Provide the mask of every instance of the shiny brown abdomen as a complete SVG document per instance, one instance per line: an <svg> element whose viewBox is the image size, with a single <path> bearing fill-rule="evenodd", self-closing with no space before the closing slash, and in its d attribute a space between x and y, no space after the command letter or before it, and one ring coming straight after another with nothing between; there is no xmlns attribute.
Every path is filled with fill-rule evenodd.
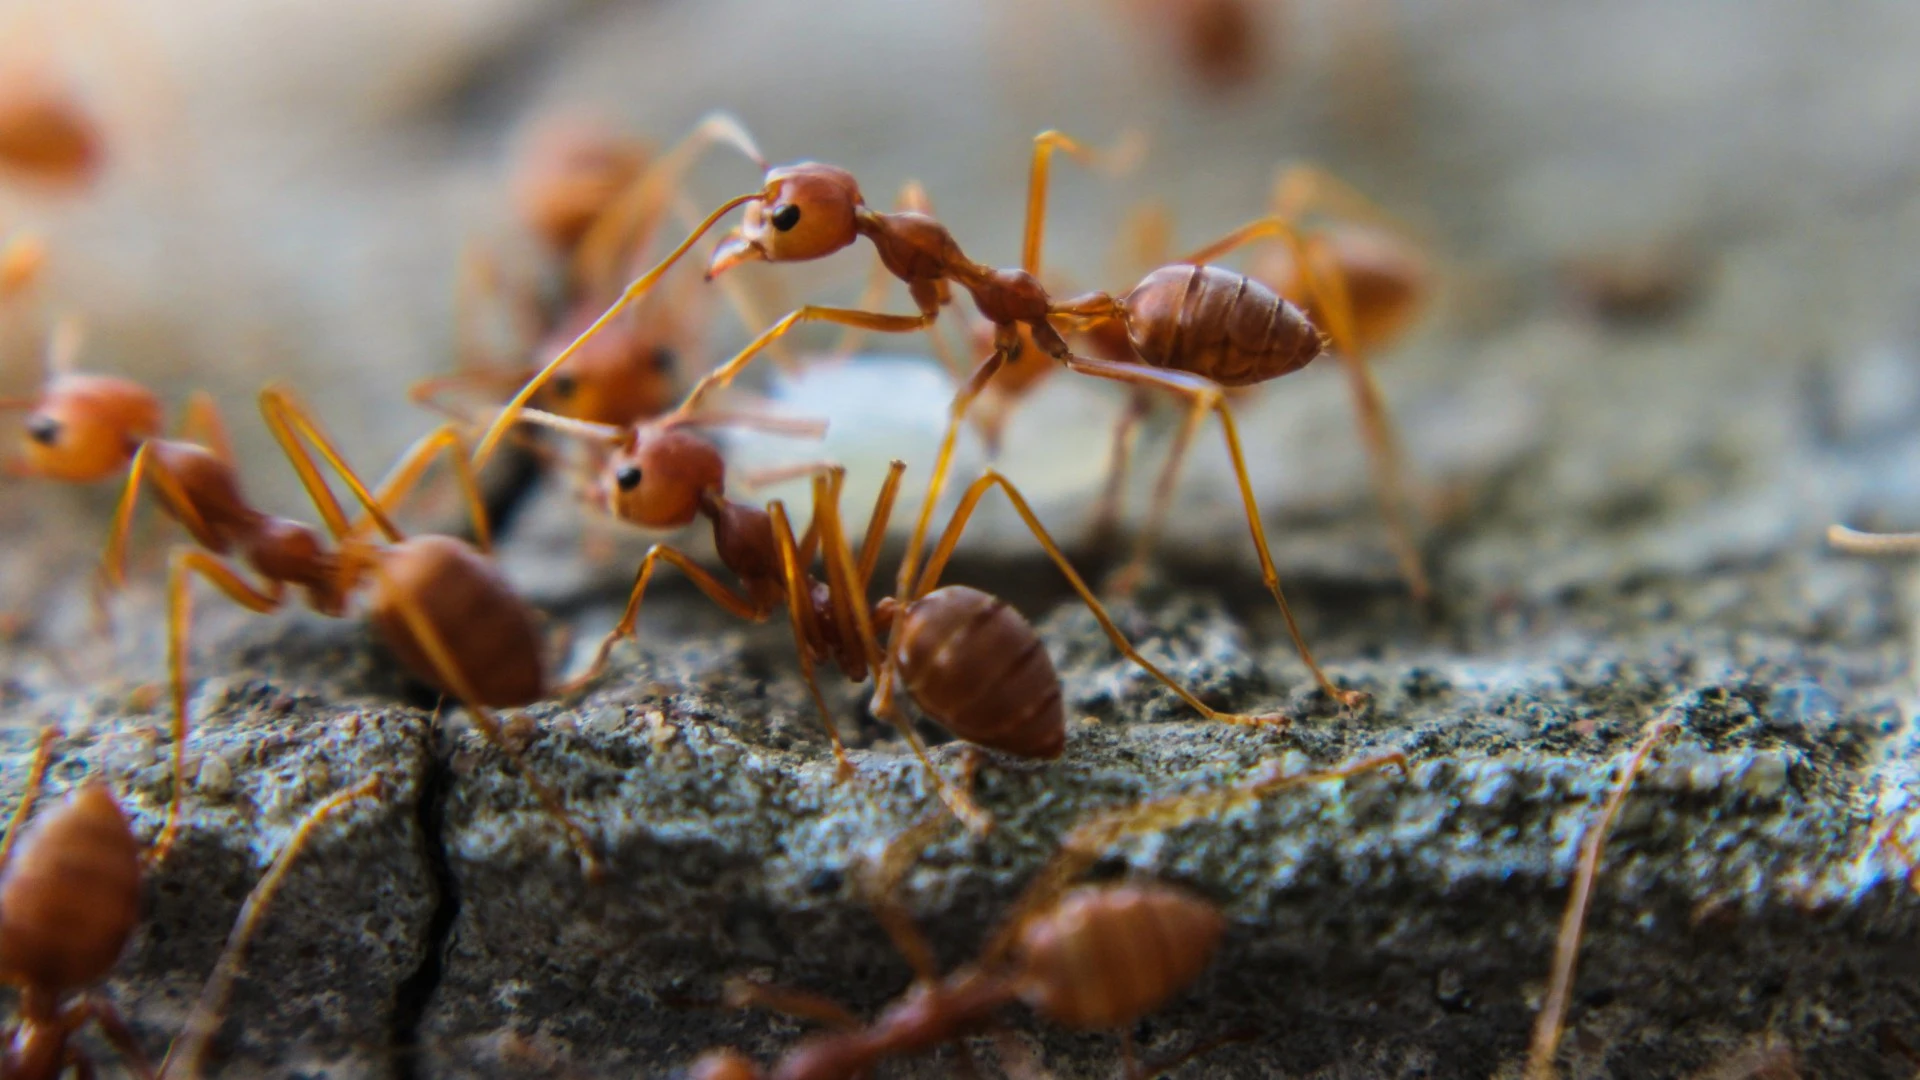
<svg viewBox="0 0 1920 1080"><path fill-rule="evenodd" d="M19 841L13 858L0 876L0 983L44 989L60 995L98 984L112 970L141 916L141 848L107 786L95 781L79 789L60 806L36 819Z"/></svg>
<svg viewBox="0 0 1920 1080"><path fill-rule="evenodd" d="M543 657L544 646L533 610L512 591L493 563L465 542L436 534L410 538L378 552L380 570L369 616L396 658L417 677L449 695L454 693L420 644L395 600L406 596L422 611L482 706L500 708L524 705L547 697L548 684Z"/></svg>
<svg viewBox="0 0 1920 1080"><path fill-rule="evenodd" d="M1324 350L1321 334L1300 309L1250 277L1218 267L1178 264L1155 269L1120 301L1126 312L1128 334L1141 359L1154 367L1189 372L1230 387L1255 385L1301 369Z"/></svg>
<svg viewBox="0 0 1920 1080"><path fill-rule="evenodd" d="M1184 890L1156 883L1086 886L1067 893L1053 909L1031 920L1022 930L1018 948L1025 969L1021 997L1038 1012L1064 1027L1088 1029L1128 1026L1192 983L1211 961L1225 929L1225 919L1213 905Z"/></svg>
<svg viewBox="0 0 1920 1080"><path fill-rule="evenodd" d="M946 586L906 606L896 656L908 691L926 713L963 740L1018 756L1047 759L1059 756L1065 746L1065 719L1060 681L1043 644L1024 618L999 598L965 586Z"/></svg>

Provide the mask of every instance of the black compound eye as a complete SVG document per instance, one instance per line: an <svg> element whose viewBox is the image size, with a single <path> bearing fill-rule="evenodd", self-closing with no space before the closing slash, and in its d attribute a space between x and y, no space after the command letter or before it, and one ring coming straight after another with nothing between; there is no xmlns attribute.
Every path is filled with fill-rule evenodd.
<svg viewBox="0 0 1920 1080"><path fill-rule="evenodd" d="M555 395L562 398L571 398L576 392L578 388L577 380L573 375L556 375L549 384Z"/></svg>
<svg viewBox="0 0 1920 1080"><path fill-rule="evenodd" d="M622 491L631 491L640 485L642 478L642 471L638 466L628 465L623 467L615 474L615 482Z"/></svg>
<svg viewBox="0 0 1920 1080"><path fill-rule="evenodd" d="M656 349L652 357L652 365L655 372L662 373L670 373L676 369L678 361L676 350L664 346Z"/></svg>
<svg viewBox="0 0 1920 1080"><path fill-rule="evenodd" d="M783 232L792 230L799 222L801 215L801 208L795 204L788 204L778 209L772 216L771 222L775 229Z"/></svg>
<svg viewBox="0 0 1920 1080"><path fill-rule="evenodd" d="M25 425L26 434L34 441L44 446L52 446L58 439L61 432L61 424L56 418L42 414L38 414L29 418Z"/></svg>

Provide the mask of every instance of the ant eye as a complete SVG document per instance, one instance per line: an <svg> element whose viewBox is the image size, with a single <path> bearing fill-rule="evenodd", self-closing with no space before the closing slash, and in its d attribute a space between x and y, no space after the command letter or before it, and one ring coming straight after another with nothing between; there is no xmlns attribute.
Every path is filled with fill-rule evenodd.
<svg viewBox="0 0 1920 1080"><path fill-rule="evenodd" d="M642 472L637 466L629 465L621 468L616 474L615 482L622 491L631 491L640 485L642 478Z"/></svg>
<svg viewBox="0 0 1920 1080"><path fill-rule="evenodd" d="M52 446L60 436L61 426L58 420L46 415L35 415L28 420L25 426L26 432L32 440L44 446Z"/></svg>
<svg viewBox="0 0 1920 1080"><path fill-rule="evenodd" d="M676 353L673 349L666 347L660 347L655 350L652 359L653 370L660 373L669 373L677 367L678 358Z"/></svg>
<svg viewBox="0 0 1920 1080"><path fill-rule="evenodd" d="M801 215L801 208L795 204L787 204L775 212L771 219L772 226L779 231L786 232L794 228L799 222Z"/></svg>
<svg viewBox="0 0 1920 1080"><path fill-rule="evenodd" d="M573 375L555 375L550 384L551 388L556 396L563 398L571 398L577 390L577 380Z"/></svg>

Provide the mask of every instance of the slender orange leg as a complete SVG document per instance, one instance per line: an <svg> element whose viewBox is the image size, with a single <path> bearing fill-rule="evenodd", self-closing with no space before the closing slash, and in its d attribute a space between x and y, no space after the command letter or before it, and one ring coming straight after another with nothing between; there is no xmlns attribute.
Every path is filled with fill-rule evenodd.
<svg viewBox="0 0 1920 1080"><path fill-rule="evenodd" d="M404 536L308 412L283 387L271 386L261 391L259 401L264 421L291 463L308 495L336 539L352 536L356 531L349 523L344 510L302 442L302 436L347 485L389 541L399 542Z"/></svg>
<svg viewBox="0 0 1920 1080"><path fill-rule="evenodd" d="M1182 372L1166 371L1138 364L1124 364L1069 355L1065 361L1070 371L1135 385L1164 388L1189 398L1195 416L1211 410L1218 415L1243 502L1264 582L1275 598L1298 651L1325 693L1347 708L1359 708L1367 699L1363 692L1343 690L1335 686L1313 658L1282 591L1276 569L1270 555L1261 516L1246 467L1237 428L1220 386L1210 380Z"/></svg>
<svg viewBox="0 0 1920 1080"><path fill-rule="evenodd" d="M204 390L196 390L188 397L179 429L179 436L182 440L202 446L223 462L230 465L235 463L229 430L212 396Z"/></svg>
<svg viewBox="0 0 1920 1080"><path fill-rule="evenodd" d="M65 1023L71 1024L70 1030L76 1029L90 1020L97 1024L105 1038L114 1048L131 1074L143 1080L153 1080L157 1076L130 1024L109 1000L97 994L90 994L74 1003Z"/></svg>
<svg viewBox="0 0 1920 1080"><path fill-rule="evenodd" d="M215 538L177 478L151 456L149 445L143 444L135 454L121 498L115 510L108 544L102 559L102 569L110 589L124 586L126 554L134 510L143 481L150 477L169 507L189 531L203 544L212 544Z"/></svg>
<svg viewBox="0 0 1920 1080"><path fill-rule="evenodd" d="M819 321L889 333L906 333L933 326L934 317L926 315L901 315L807 305L793 311L778 321L727 362L702 377L669 417L678 418L690 415L708 393L729 385L755 356L803 322Z"/></svg>
<svg viewBox="0 0 1920 1080"><path fill-rule="evenodd" d="M741 275L723 275L709 281L687 274L679 292L668 301L670 310L680 314L692 308L698 311L693 322L704 327L704 289L709 285L718 290L741 324L750 331L766 325L767 317L761 309L760 299ZM783 343L775 342L768 350L770 356L782 370L791 373L799 370L799 365ZM697 208L683 195L675 200L675 213L689 229L697 226L700 220ZM693 346L686 349L686 355L704 354L704 333L693 338Z"/></svg>
<svg viewBox="0 0 1920 1080"><path fill-rule="evenodd" d="M214 556L199 550L182 548L174 553L168 581L168 652L173 714L171 737L172 790L163 827L148 856L149 866L159 866L170 852L177 836L179 811L186 787L185 754L190 725L187 685L188 643L192 610L191 575L197 573L238 604L259 614L277 610L284 601L284 584L274 581L264 590L247 583L236 571Z"/></svg>
<svg viewBox="0 0 1920 1080"><path fill-rule="evenodd" d="M622 618L601 642L589 669L559 688L558 695L564 697L578 692L598 678L604 669L613 646L620 640L635 635L643 597L658 561L665 561L677 567L709 598L733 615L752 621L762 621L768 613L759 609L752 600L738 593L679 550L665 544L655 544L648 551L641 562Z"/></svg>
<svg viewBox="0 0 1920 1080"><path fill-rule="evenodd" d="M1105 484L1092 516L1091 536L1096 544L1103 544L1117 532L1123 506L1127 476L1130 470L1132 446L1140 424L1150 411L1151 399L1143 392L1137 391L1130 395L1126 407L1115 423Z"/></svg>
<svg viewBox="0 0 1920 1080"><path fill-rule="evenodd" d="M897 896L906 876L924 851L948 826L948 817L936 815L921 821L890 841L871 870L868 884L869 900L897 950L913 969L918 983L927 984L936 980L938 971L931 945Z"/></svg>
<svg viewBox="0 0 1920 1080"><path fill-rule="evenodd" d="M483 552L491 552L492 541L483 498L469 460L467 443L457 427L444 424L417 441L405 451L374 490L374 503L384 510L391 511L412 491L438 454L444 454L453 470L474 531L476 546ZM364 517L351 525L352 535L362 535L371 519Z"/></svg>
<svg viewBox="0 0 1920 1080"><path fill-rule="evenodd" d="M183 1076L201 1076L206 1046L217 1033L233 986L244 964L246 950L268 908L282 886L298 855L309 845L318 826L345 807L361 799L378 796L383 791L383 781L376 775L350 788L339 791L318 803L297 825L290 838L245 899L215 967L161 1067L160 1074L166 1076L177 1059Z"/></svg>
<svg viewBox="0 0 1920 1080"><path fill-rule="evenodd" d="M659 263L628 285L606 311L532 377L501 411L475 450L473 461L476 469L484 465L519 413L560 367L572 358L582 346L629 306L643 297L672 266L708 231L725 215L741 205L763 198L763 192L754 192L730 198L709 214L689 236Z"/></svg>
<svg viewBox="0 0 1920 1080"><path fill-rule="evenodd" d="M508 758L548 815L560 826L580 857L589 881L598 881L604 877L604 866L582 827L570 816L559 796L540 779L506 735L492 711L483 706L439 632L416 599L397 588L386 587L385 591L429 662L439 683L452 691L453 696L461 702L486 739ZM386 572L376 563L376 572L384 577Z"/></svg>
<svg viewBox="0 0 1920 1080"><path fill-rule="evenodd" d="M1094 616L1118 651L1169 689L1207 719L1237 724L1260 725L1289 722L1283 715L1248 715L1222 712L1209 707L1178 682L1138 652L1121 631L1036 516L1027 500L1008 479L990 468L968 487L928 562L916 589L907 602L924 596L935 587L966 526L987 491L998 485L1038 542Z"/></svg>
<svg viewBox="0 0 1920 1080"><path fill-rule="evenodd" d="M852 778L855 770L848 758L833 715L819 684L814 657L814 643L821 640L822 634L811 600L811 590L806 571L813 555L797 550L789 517L782 501L774 500L767 507L773 533L781 561L783 585L791 628L803 676L829 738L836 762L836 779L841 782ZM807 532L810 543L819 535L811 524Z"/></svg>
<svg viewBox="0 0 1920 1080"><path fill-rule="evenodd" d="M843 1005L826 996L746 979L730 979L725 986L725 1002L730 1007L740 1009L760 1009L800 1019L809 1020L830 1028L853 1031L861 1026L860 1019Z"/></svg>
<svg viewBox="0 0 1920 1080"><path fill-rule="evenodd" d="M593 288L609 287L624 261L622 253L642 251L648 245L670 199L686 173L704 151L716 145L731 146L764 171L768 164L744 126L728 113L713 113L699 121L685 137L656 159L598 215L575 249L573 277Z"/></svg>
<svg viewBox="0 0 1920 1080"><path fill-rule="evenodd" d="M1204 265L1247 243L1277 237L1289 245L1306 287L1330 324L1325 328L1340 356L1349 381L1379 503L1404 577L1416 599L1426 600L1431 590L1407 514L1404 456L1371 369L1360 348L1345 279L1339 272L1323 273L1327 260L1317 257L1318 247L1304 238L1289 216L1270 215L1241 227L1179 261Z"/></svg>
<svg viewBox="0 0 1920 1080"><path fill-rule="evenodd" d="M1132 168L1144 153L1144 139L1137 131L1124 135L1112 150L1103 152L1090 149L1055 129L1035 135L1030 170L1021 266L1030 274L1039 275L1052 154L1056 151L1066 152L1087 166L1115 173L1122 173Z"/></svg>
<svg viewBox="0 0 1920 1080"><path fill-rule="evenodd" d="M884 544L886 531L906 467L904 462L897 460L891 462L862 541L858 565L858 587L862 597L866 594Z"/></svg>
<svg viewBox="0 0 1920 1080"><path fill-rule="evenodd" d="M1273 214L1296 221L1311 211L1324 211L1338 217L1370 222L1401 234L1409 232L1407 226L1382 209L1372 200L1333 173L1312 164L1298 163L1280 170L1271 189Z"/></svg>
<svg viewBox="0 0 1920 1080"><path fill-rule="evenodd" d="M1666 713L1649 723L1630 757L1623 772L1582 843L1582 849L1557 942L1548 993L1536 1022L1525 1075L1528 1080L1553 1080L1554 1060L1564 1027L1582 934L1602 851L1616 817L1645 762L1659 741L1676 726L1674 714Z"/></svg>
<svg viewBox="0 0 1920 1080"><path fill-rule="evenodd" d="M1920 554L1920 533L1894 533L1882 534L1861 532L1841 525L1834 525L1829 528L1827 538L1829 545L1839 551L1850 554L1873 556L1894 556Z"/></svg>
<svg viewBox="0 0 1920 1080"><path fill-rule="evenodd" d="M49 725L41 730L21 798L7 824L4 836L0 841L0 868L7 866L20 828L31 816L44 782L44 778L51 761L53 745L61 733L59 728Z"/></svg>

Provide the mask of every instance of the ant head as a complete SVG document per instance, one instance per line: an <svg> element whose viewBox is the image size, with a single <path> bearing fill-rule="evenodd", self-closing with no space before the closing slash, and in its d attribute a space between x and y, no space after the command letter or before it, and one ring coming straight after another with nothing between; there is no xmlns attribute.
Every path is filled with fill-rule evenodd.
<svg viewBox="0 0 1920 1080"><path fill-rule="evenodd" d="M562 365L543 389L539 401L543 409L567 418L620 427L637 424L670 408L677 397L678 359L675 350L637 320L623 318L590 339ZM548 338L540 359L543 364L572 342L599 316L602 307L596 302L579 309Z"/></svg>
<svg viewBox="0 0 1920 1080"><path fill-rule="evenodd" d="M62 375L51 381L24 424L24 455L27 470L33 474L64 482L87 483L105 479L127 465L140 442L160 432L162 408L153 393L130 381L102 376Z"/></svg>
<svg viewBox="0 0 1920 1080"><path fill-rule="evenodd" d="M772 169L767 174L765 188L760 200L747 206L744 221L717 246L707 272L709 279L744 261L802 261L824 257L851 244L857 236L856 218L864 202L853 174L833 166L810 162Z"/></svg>
<svg viewBox="0 0 1920 1080"><path fill-rule="evenodd" d="M633 440L612 452L605 465L604 476L611 511L623 520L648 528L676 528L691 523L700 511L705 494L724 490L725 466L717 448L690 432L675 428L661 429L637 428Z"/></svg>

